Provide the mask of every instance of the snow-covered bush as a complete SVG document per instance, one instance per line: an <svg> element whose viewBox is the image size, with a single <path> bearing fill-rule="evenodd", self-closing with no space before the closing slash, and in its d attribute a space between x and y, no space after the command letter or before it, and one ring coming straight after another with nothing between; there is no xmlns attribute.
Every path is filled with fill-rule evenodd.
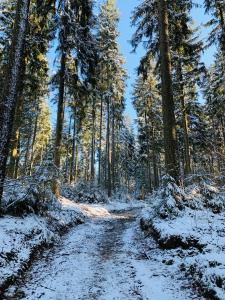
<svg viewBox="0 0 225 300"><path fill-rule="evenodd" d="M163 177L162 182L162 186L158 193L157 197L162 199L161 202L158 207L158 213L161 218L169 218L177 216L179 213L184 207L183 201L187 200L186 199L186 196L183 190L178 186L173 178L167 175Z"/></svg>
<svg viewBox="0 0 225 300"><path fill-rule="evenodd" d="M114 193L111 199L112 202L129 203L131 202L134 197L133 198L132 194L128 193L127 189L121 188L114 192Z"/></svg>
<svg viewBox="0 0 225 300"><path fill-rule="evenodd" d="M173 178L167 175L168 176L164 176L162 182L162 186L157 190L153 192L153 194L148 197L147 200L151 208L149 209L148 207L149 214L151 210L151 218L159 217L163 219L176 217L179 213L184 207L184 201L186 200L186 196L183 190L179 187L178 186Z"/></svg>
<svg viewBox="0 0 225 300"><path fill-rule="evenodd" d="M181 212L184 208L184 203L186 199L186 195L182 189L178 186L173 178L167 175L163 177L162 186L151 194L147 200L149 204L149 207L143 209L141 214L140 221L141 226L144 230L147 229L154 229L154 223L159 219L163 220L168 219L173 219L177 217Z"/></svg>
<svg viewBox="0 0 225 300"><path fill-rule="evenodd" d="M193 209L202 209L207 208L211 210L215 213L219 213L225 209L225 190L224 186L220 186L213 180L208 177L202 176L204 177L198 177L198 181L196 184L195 176L193 182L189 180L190 185L189 185L185 188L185 192L187 196L187 205Z"/></svg>
<svg viewBox="0 0 225 300"><path fill-rule="evenodd" d="M74 185L66 185L62 186L61 190L62 196L70 199L76 201L74 202L89 203L106 203L108 202L108 198L106 194L102 189L95 185L87 182L82 181Z"/></svg>
<svg viewBox="0 0 225 300"><path fill-rule="evenodd" d="M4 187L3 202L3 212L18 215L25 213L42 211L54 208L59 206L58 202L52 192L52 185L54 181L58 178L58 171L52 163L46 162L41 166L39 166L34 174L35 175L23 177L16 180L7 179Z"/></svg>

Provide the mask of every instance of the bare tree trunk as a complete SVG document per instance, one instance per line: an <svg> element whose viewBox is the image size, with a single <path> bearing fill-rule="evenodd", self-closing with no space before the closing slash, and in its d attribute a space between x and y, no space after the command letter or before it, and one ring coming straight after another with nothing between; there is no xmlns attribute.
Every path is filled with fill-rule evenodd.
<svg viewBox="0 0 225 300"><path fill-rule="evenodd" d="M35 123L33 135L31 149L31 155L29 169L29 175L31 175L31 173L34 161L34 147L36 139L37 132L38 122L38 116L36 116L35 121Z"/></svg>
<svg viewBox="0 0 225 300"><path fill-rule="evenodd" d="M183 79L182 68L181 62L179 62L178 70L178 75L180 91L180 96L182 115L182 126L183 130L184 148L184 172L185 176L189 175L191 172L190 152L189 138L188 131L188 119L187 112L185 104L184 87Z"/></svg>
<svg viewBox="0 0 225 300"><path fill-rule="evenodd" d="M95 131L95 120L96 116L95 109L95 100L93 96L92 109L92 135L91 140L92 138L91 145L91 181L94 181L95 175L95 134L96 136Z"/></svg>
<svg viewBox="0 0 225 300"><path fill-rule="evenodd" d="M89 181L90 177L90 160L91 146L90 148L89 146L88 151L86 159L86 168L85 172L86 176L85 174L86 181Z"/></svg>
<svg viewBox="0 0 225 300"><path fill-rule="evenodd" d="M0 104L0 169L0 205L1 207L1 202L6 171L6 165L9 152L9 148L10 140L12 132L15 110L18 99L18 88L21 71L22 60L23 56L25 39L26 35L26 30L28 22L29 8L30 4L30 0L18 0L17 4L15 21L11 46L8 65L4 82L3 92Z"/></svg>
<svg viewBox="0 0 225 300"><path fill-rule="evenodd" d="M111 174L111 155L110 138L110 112L109 97L107 100L107 139L106 137L107 145L107 183L108 197L111 197L112 193L112 189Z"/></svg>
<svg viewBox="0 0 225 300"><path fill-rule="evenodd" d="M75 152L75 156L74 171L74 182L76 182L78 175L78 144L76 141Z"/></svg>
<svg viewBox="0 0 225 300"><path fill-rule="evenodd" d="M152 183L151 168L151 162L149 158L148 161L148 166L147 170L148 174L148 184L149 190L148 190L151 194L152 190ZM148 155L149 157L149 154Z"/></svg>
<svg viewBox="0 0 225 300"><path fill-rule="evenodd" d="M100 117L100 128L99 145L99 157L98 174L98 184L100 187L101 183L101 167L102 151L102 131L103 115L103 100L101 95L101 100Z"/></svg>
<svg viewBox="0 0 225 300"><path fill-rule="evenodd" d="M76 107L74 110L74 115L73 132L73 137L72 154L72 158L70 172L70 184L73 180L74 182L75 172L75 167L76 151Z"/></svg>
<svg viewBox="0 0 225 300"><path fill-rule="evenodd" d="M15 169L14 178L16 179L18 178L19 168L20 154L20 133L19 135L18 141L17 152L17 156L16 160Z"/></svg>
<svg viewBox="0 0 225 300"><path fill-rule="evenodd" d="M224 15L224 11L223 11L224 9L221 4L218 0L215 0L219 16L219 20L222 31L221 44L221 49L223 53L224 56L225 54L225 24Z"/></svg>
<svg viewBox="0 0 225 300"><path fill-rule="evenodd" d="M161 157L160 152L157 156L158 167L159 179L159 186L160 186L162 179L161 181L162 177L162 170L161 161Z"/></svg>
<svg viewBox="0 0 225 300"><path fill-rule="evenodd" d="M171 65L171 60L169 44L169 34L168 15L167 0L158 0L159 25L160 41L161 76L162 84L162 92L163 114L164 136L165 160L165 164L167 173L174 178L178 184L179 180L179 171L177 157L177 149L176 126L174 110L174 103L172 86Z"/></svg>
<svg viewBox="0 0 225 300"><path fill-rule="evenodd" d="M15 172L16 164L18 153L18 146L20 133L21 121L23 110L24 97L23 92L24 83L26 68L25 52L24 50L23 57L21 71L21 76L20 74L18 93L18 98L16 106L13 124L13 128L10 143L10 155L9 164L7 170L7 175L12 178L15 178Z"/></svg>
<svg viewBox="0 0 225 300"><path fill-rule="evenodd" d="M112 189L114 192L115 188L115 113L114 106L113 104L112 113Z"/></svg>
<svg viewBox="0 0 225 300"><path fill-rule="evenodd" d="M65 173L67 182L71 181L70 180L69 168L70 162L69 157L70 147L70 143L71 131L72 115L70 116L69 125L67 137L67 142L66 157L66 171Z"/></svg>
<svg viewBox="0 0 225 300"><path fill-rule="evenodd" d="M62 137L63 133L64 113L64 101L65 83L65 79L66 59L66 55L64 51L62 51L61 62L60 73L59 94L58 105L57 120L56 131L55 146L54 159L54 163L57 168L60 168L61 164L61 153ZM53 191L57 198L60 194L58 183L56 181L53 185Z"/></svg>
<svg viewBox="0 0 225 300"><path fill-rule="evenodd" d="M15 168L18 155L18 147L20 132L19 128L20 127L14 126L18 128L14 128L12 135L11 141L10 144L11 145L10 154L9 164L7 170L7 176L15 179Z"/></svg>
<svg viewBox="0 0 225 300"><path fill-rule="evenodd" d="M153 166L154 182L154 188L157 188L159 185L159 178L157 162L156 148L155 144L155 140L154 127L152 130L152 156Z"/></svg>
<svg viewBox="0 0 225 300"><path fill-rule="evenodd" d="M32 131L29 131L28 134L26 146L25 156L23 170L24 168L24 172L27 176L28 170L28 165L30 153L30 147L32 135Z"/></svg>

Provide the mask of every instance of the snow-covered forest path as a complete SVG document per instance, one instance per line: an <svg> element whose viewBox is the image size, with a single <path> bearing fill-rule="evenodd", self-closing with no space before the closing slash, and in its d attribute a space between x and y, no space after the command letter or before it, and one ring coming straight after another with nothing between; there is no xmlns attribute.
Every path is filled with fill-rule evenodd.
<svg viewBox="0 0 225 300"><path fill-rule="evenodd" d="M71 300L90 300L94 299L101 300L140 300L199 299L191 293L189 289L184 286L184 280L181 284L162 261L160 254L156 248L153 240L145 239L143 234L140 230L136 220L139 209L132 208L128 210L112 213L108 216L93 218L86 223L75 228L68 234L65 237L61 244L43 254L42 259L36 262L23 280L15 287L11 291L11 295L6 299L25 299L34 300L38 299Z"/></svg>

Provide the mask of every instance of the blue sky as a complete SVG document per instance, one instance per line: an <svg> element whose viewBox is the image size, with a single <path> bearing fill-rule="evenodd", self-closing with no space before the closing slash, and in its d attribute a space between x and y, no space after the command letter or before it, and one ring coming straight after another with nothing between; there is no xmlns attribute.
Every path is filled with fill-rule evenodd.
<svg viewBox="0 0 225 300"><path fill-rule="evenodd" d="M130 115L132 119L135 119L136 115L132 105L132 85L136 79L136 69L139 63L140 59L145 53L144 49L140 46L135 54L130 52L132 49L129 42L133 33L135 29L130 27L130 17L134 8L142 1L140 0L117 0L117 6L120 14L120 18L119 29L120 33L119 42L121 51L126 61L125 67L129 76L127 83L126 96L126 101L127 105L126 109L126 113ZM203 5L203 0L195 0L199 4L203 6L192 10L192 16L195 21L196 25L201 26L201 36L206 40L209 30L202 25L206 23L209 19L209 16L205 15ZM215 52L215 47L211 47L203 54L202 59L208 67L213 61L213 56ZM201 94L199 97L201 98Z"/></svg>
<svg viewBox="0 0 225 300"><path fill-rule="evenodd" d="M130 25L130 18L134 9L140 1L136 0L117 0L117 6L119 10L120 17L119 30L120 34L119 41L121 51L124 57L126 62L125 67L127 71L129 77L127 81L126 98L126 113L130 115L132 119L135 119L136 115L135 111L132 105L132 85L136 79L136 69L139 65L140 59L145 53L144 49L140 46L136 53L131 53L132 49L130 42L134 29Z"/></svg>

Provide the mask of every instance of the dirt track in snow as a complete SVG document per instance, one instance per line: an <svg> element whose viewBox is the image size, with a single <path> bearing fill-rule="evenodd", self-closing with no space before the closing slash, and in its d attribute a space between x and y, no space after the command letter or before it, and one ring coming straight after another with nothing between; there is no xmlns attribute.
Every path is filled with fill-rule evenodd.
<svg viewBox="0 0 225 300"><path fill-rule="evenodd" d="M154 241L150 239L144 239L143 233L139 230L136 220L138 209L133 209L128 211L113 213L107 217L92 218L88 222L73 229L63 240L61 244L44 253L41 260L37 261L18 286L14 287L10 290L6 299L25 299L32 300L41 299L48 300L52 299L57 300L147 300L173 300L200 299L193 294L185 285L185 281L180 282L163 263Z"/></svg>

